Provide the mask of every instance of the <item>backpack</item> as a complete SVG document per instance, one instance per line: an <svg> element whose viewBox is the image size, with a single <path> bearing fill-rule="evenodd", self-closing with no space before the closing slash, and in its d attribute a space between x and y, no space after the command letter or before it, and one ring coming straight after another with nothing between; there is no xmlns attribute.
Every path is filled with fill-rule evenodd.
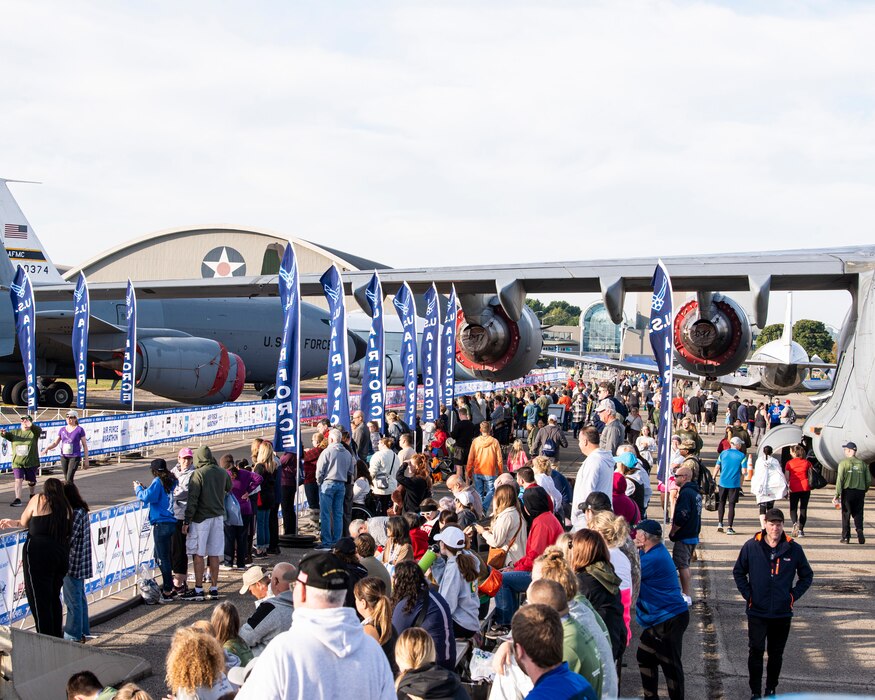
<svg viewBox="0 0 875 700"><path fill-rule="evenodd" d="M787 414L786 418L787 424L792 424L796 422L797 416L795 411L791 406L787 410Z"/></svg>
<svg viewBox="0 0 875 700"><path fill-rule="evenodd" d="M557 448L555 443L552 437L548 437L545 441L541 449L541 455L547 457L551 458L556 456L557 452Z"/></svg>
<svg viewBox="0 0 875 700"><path fill-rule="evenodd" d="M709 469L699 462L698 484L701 492L706 498L712 496L717 492L716 482Z"/></svg>

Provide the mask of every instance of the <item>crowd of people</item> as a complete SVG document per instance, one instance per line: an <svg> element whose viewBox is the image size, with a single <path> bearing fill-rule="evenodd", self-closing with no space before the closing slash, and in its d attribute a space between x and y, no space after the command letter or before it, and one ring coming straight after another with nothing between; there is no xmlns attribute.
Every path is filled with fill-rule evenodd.
<svg viewBox="0 0 875 700"><path fill-rule="evenodd" d="M175 468L153 459L149 485L134 482L135 496L148 505L161 583L161 602L217 600L220 570L242 573L241 595L251 595L254 607L247 614L227 601L218 602L209 620L176 631L167 661L166 682L176 698L308 697L306 687L332 698L353 685L363 697L466 698L467 656L474 647L492 650L492 697L616 698L626 650L638 633L636 658L644 697L657 697L660 668L671 698L684 698L683 642L693 600L691 564L696 558L706 497L717 512L717 531L732 536L736 503L746 487L759 504L761 531L743 545L732 574L747 604L750 686L753 697L775 694L794 603L810 586L814 575L796 538L804 535L813 469L800 445L784 466L767 446L755 460L748 452L772 423L770 409L733 398L726 410L726 435L712 469L702 461L703 434L712 430L720 407L715 395L680 391L672 401L674 435L668 474L653 490L660 395L655 381L622 375L612 382L569 379L565 384L461 397L433 423L409 425L390 411L383 433L356 411L349 430L321 421L303 458L301 475L308 508L319 524L319 548L295 566L283 561L267 572L256 560L279 551L279 508L285 531L295 527L294 495L299 487L294 455L276 455L269 441L253 441L250 462L227 455L216 461L209 447L180 450ZM83 546L60 547L81 538L88 508L79 495L71 481L45 480L44 493L29 502L18 525L29 528L28 549L41 555L24 558L29 597L39 631L79 640L88 636L82 581L88 578ZM848 442L835 495L844 507L842 541L849 541L851 519L863 544L862 498L870 484L869 472ZM583 458L572 483L558 468L561 455L574 450L571 437ZM791 536L784 532L784 513L775 504L790 497ZM71 686L97 688L97 680L81 673ZM61 630L60 587L68 607L67 625ZM239 521L227 518L229 497L236 505ZM50 550L61 564L43 572ZM187 585L189 556L195 585ZM763 689L763 655L769 649ZM759 415L769 422L757 433ZM788 419L786 402L777 420ZM439 465L452 464L449 478Z"/></svg>

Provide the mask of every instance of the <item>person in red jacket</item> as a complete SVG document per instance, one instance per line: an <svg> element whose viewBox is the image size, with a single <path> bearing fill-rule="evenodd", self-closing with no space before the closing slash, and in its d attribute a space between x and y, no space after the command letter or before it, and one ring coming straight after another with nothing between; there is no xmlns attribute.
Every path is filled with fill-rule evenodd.
<svg viewBox="0 0 875 700"><path fill-rule="evenodd" d="M491 639L506 636L513 615L519 606L518 595L527 589L532 580L531 572L535 559L541 555L548 546L552 546L560 535L564 534L564 529L553 513L552 502L543 487L535 486L525 489L523 496L523 507L528 519L531 523L527 538L525 555L512 566L503 570L502 585L495 597L496 605L495 624L487 634Z"/></svg>

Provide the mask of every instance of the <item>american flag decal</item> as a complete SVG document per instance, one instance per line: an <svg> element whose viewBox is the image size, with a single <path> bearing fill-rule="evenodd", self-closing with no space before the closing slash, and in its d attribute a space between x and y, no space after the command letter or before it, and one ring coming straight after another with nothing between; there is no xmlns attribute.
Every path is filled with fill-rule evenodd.
<svg viewBox="0 0 875 700"><path fill-rule="evenodd" d="M15 224L6 223L4 227L4 234L5 238L22 239L27 239L28 228L27 225Z"/></svg>

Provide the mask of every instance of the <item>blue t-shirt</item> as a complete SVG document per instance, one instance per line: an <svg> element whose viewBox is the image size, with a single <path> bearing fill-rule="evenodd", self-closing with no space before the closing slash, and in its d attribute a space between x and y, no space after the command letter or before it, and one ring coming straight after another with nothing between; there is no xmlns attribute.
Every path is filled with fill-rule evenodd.
<svg viewBox="0 0 875 700"><path fill-rule="evenodd" d="M533 689L526 695L525 700L598 700L594 690L588 681L580 675L570 670L567 662L563 662L558 666L542 675L535 684Z"/></svg>
<svg viewBox="0 0 875 700"><path fill-rule="evenodd" d="M744 453L733 448L731 448L720 453L717 460L717 464L720 468L719 485L724 488L739 488L741 485L741 476L742 468L746 461L746 457Z"/></svg>
<svg viewBox="0 0 875 700"><path fill-rule="evenodd" d="M523 413L526 420L527 425L536 425L537 423L540 410L536 404L527 404L524 409Z"/></svg>
<svg viewBox="0 0 875 700"><path fill-rule="evenodd" d="M783 410L781 404L771 404L768 409L769 416L770 420L770 424L773 426L780 424L781 414Z"/></svg>

